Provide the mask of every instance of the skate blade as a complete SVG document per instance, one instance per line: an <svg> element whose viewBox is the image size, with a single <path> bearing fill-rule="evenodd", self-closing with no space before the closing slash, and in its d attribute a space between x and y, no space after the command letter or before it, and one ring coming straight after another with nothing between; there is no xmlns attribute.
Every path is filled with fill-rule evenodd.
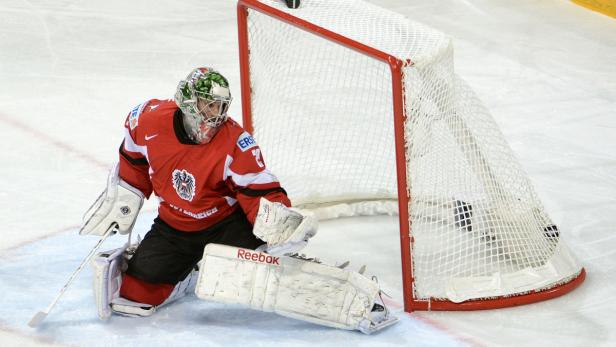
<svg viewBox="0 0 616 347"><path fill-rule="evenodd" d="M381 321L376 323L367 321L369 322L365 326L362 324L360 324L359 329L361 332L368 335L373 333L384 329L398 322L399 318L395 316L390 316Z"/></svg>

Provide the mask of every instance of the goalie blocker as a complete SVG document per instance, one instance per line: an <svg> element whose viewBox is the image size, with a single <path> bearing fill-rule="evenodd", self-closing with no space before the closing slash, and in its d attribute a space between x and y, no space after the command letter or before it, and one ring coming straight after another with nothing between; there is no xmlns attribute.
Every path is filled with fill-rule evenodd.
<svg viewBox="0 0 616 347"><path fill-rule="evenodd" d="M251 250L209 243L205 248L195 292L200 299L244 305L257 310L272 312L292 318L332 327L351 330L358 330L367 334L380 330L396 322L398 317L391 316L380 299L380 290L377 282L371 280L359 273L297 257L276 256Z"/></svg>

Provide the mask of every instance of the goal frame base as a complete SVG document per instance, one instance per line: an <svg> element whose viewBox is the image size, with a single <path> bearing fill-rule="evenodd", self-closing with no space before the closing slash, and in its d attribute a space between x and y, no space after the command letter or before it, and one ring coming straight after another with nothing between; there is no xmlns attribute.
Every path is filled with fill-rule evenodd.
<svg viewBox="0 0 616 347"><path fill-rule="evenodd" d="M471 300L460 303L456 303L446 300L416 300L412 298L408 300L405 299L405 309L407 312L418 311L466 311L483 310L503 308L525 305L548 300L562 296L572 291L578 287L584 282L586 276L586 272L583 267L579 274L570 281L555 287L541 291L518 295L488 299Z"/></svg>

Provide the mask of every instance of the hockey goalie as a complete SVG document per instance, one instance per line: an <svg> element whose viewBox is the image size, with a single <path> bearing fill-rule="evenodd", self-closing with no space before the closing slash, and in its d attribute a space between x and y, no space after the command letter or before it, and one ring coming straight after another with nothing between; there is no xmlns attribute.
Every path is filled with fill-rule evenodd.
<svg viewBox="0 0 616 347"><path fill-rule="evenodd" d="M251 308L328 326L371 333L395 322L383 304L377 282L358 273L297 256L288 256L302 249L316 233L318 223L314 217L294 210L276 176L267 169L260 148L250 134L226 114L232 99L227 79L213 68L196 68L178 85L174 100L150 100L136 107L129 113L125 122L124 140L120 147L119 162L111 171L105 190L87 213L80 234L106 236L111 233L130 234L145 199L154 193L159 199L158 216L141 242L98 254L93 259L95 300L99 317L106 320L113 314L129 316L150 316L159 308L194 291L200 299L245 305Z"/></svg>

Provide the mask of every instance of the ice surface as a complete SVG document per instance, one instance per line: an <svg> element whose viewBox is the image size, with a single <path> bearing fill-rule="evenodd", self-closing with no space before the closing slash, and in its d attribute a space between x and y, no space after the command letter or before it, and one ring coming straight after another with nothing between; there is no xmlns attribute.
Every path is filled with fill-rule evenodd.
<svg viewBox="0 0 616 347"><path fill-rule="evenodd" d="M523 346L610 346L616 344L616 294L616 136L616 20L578 7L568 1L446 0L431 2L415 0L382 0L374 2L440 29L454 38L456 68L489 107L571 248L585 265L589 275L582 286L565 297L528 306L494 311L401 314L401 323L375 336L329 329L264 313L187 298L147 319L114 318L106 324L96 319L90 285L91 275L86 268L37 331L26 326L33 314L46 307L97 240L75 235L82 214L103 188L109 165L116 158L125 114L135 105L150 97L170 98L178 80L197 64L215 66L229 77L235 99L230 111L238 120L241 116L234 1L79 1L6 0L0 4L0 202L2 231L0 238L0 346L75 345L82 346L139 345L247 345L383 345L445 346L456 345ZM396 303L401 301L399 249L396 217L345 218L325 223L306 252L332 261L351 259L352 266L368 265L368 272L375 274ZM153 215L154 203L148 202L138 228L144 231ZM124 241L119 237L108 241L110 247Z"/></svg>
<svg viewBox="0 0 616 347"><path fill-rule="evenodd" d="M60 288L95 244L98 237L76 237L77 230L70 230L5 253L0 264L0 292L9 294L0 299L1 324L9 326L24 335L32 335L65 344L85 346L162 346L178 344L185 346L232 346L248 342L257 346L281 345L290 346L313 346L315 340L323 341L318 345L335 346L342 342L357 346L383 346L402 343L411 344L416 336L430 336L423 345L434 346L458 346L464 344L427 323L413 318L397 309L401 322L387 330L368 336L355 332L342 331L282 317L272 313L265 313L231 305L204 302L191 295L167 307L162 308L150 318L131 318L116 316L105 322L99 320L95 312L92 290L92 273L86 269L75 281L56 306L36 330L29 328L26 324L34 313L46 307L57 294ZM154 212L148 212L140 217L136 230L147 230L154 217ZM104 250L120 247L127 237L115 236L105 242Z"/></svg>

